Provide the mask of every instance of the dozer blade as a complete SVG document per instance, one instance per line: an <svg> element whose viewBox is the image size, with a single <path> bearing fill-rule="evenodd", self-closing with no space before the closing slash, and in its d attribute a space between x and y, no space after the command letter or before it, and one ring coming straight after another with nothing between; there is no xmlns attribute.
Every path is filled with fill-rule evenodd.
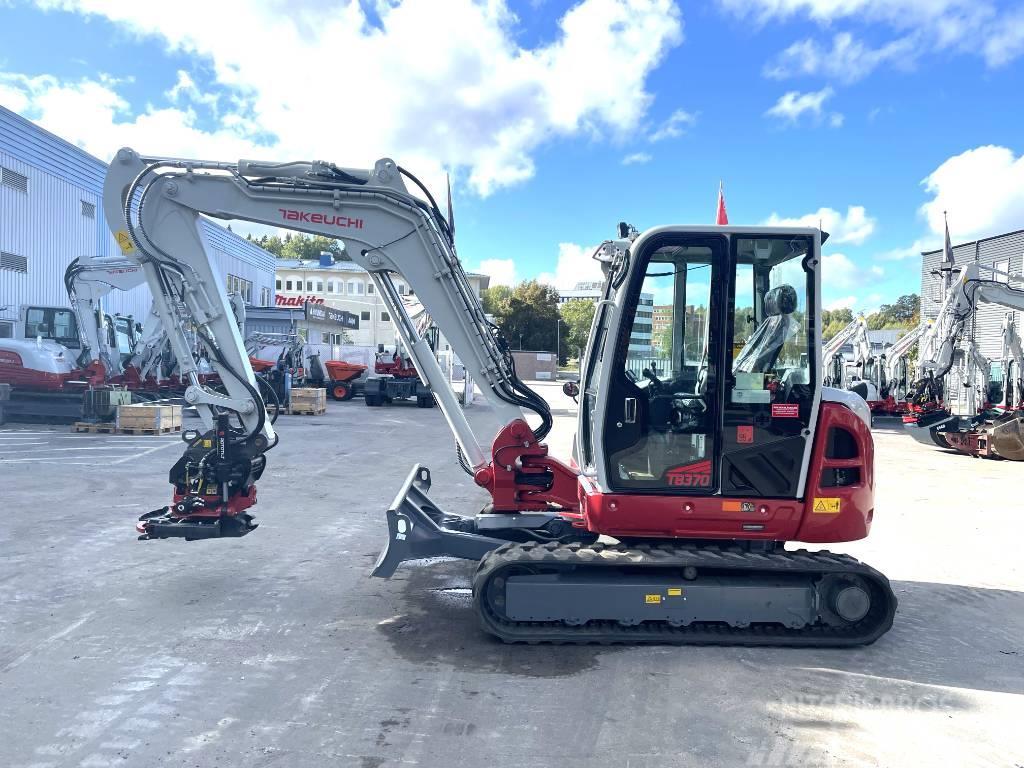
<svg viewBox="0 0 1024 768"><path fill-rule="evenodd" d="M444 556L477 560L506 541L474 533L475 524L473 518L441 512L428 497L431 481L429 469L418 464L413 468L387 512L388 538L370 575L389 579L402 561Z"/></svg>
<svg viewBox="0 0 1024 768"><path fill-rule="evenodd" d="M997 421L987 430L989 435L989 446L994 453L1003 458L1014 461L1024 461L1024 431L1021 418L1015 414L1002 421Z"/></svg>

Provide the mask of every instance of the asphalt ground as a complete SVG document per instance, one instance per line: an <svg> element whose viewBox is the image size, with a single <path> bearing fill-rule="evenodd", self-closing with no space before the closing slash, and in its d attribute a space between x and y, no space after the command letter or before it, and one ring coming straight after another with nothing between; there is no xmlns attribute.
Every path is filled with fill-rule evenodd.
<svg viewBox="0 0 1024 768"><path fill-rule="evenodd" d="M137 542L132 532L136 515L167 503L167 470L178 455L178 438L68 434L66 428L8 425L0 429L0 767L227 766L302 768L309 766L645 766L1024 766L1024 586L1020 541L1024 464L977 460L917 445L893 422L876 428L878 490L872 537L843 548L888 574L901 602L893 630L872 646L853 650L715 648L505 646L480 632L469 606L471 564L454 561L404 566L390 582L368 577L385 535L383 512L416 461L432 468L434 501L453 512L478 509L487 498L458 467L441 413L407 406L368 409L358 400L329 404L326 416L281 416L281 441L259 486L259 530L241 540ZM574 426L572 406L550 383L537 385L555 404L554 451L565 455ZM487 415L483 406L468 409L474 422Z"/></svg>

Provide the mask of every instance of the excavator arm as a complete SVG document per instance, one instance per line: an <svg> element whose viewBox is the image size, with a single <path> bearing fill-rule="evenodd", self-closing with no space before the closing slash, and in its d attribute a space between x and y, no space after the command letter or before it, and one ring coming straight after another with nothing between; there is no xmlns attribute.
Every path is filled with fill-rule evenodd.
<svg viewBox="0 0 1024 768"><path fill-rule="evenodd" d="M115 290L127 291L145 283L145 276L139 264L123 257L82 256L72 261L65 271L64 281L69 300L76 317L81 345L79 365L88 372L95 384L103 383L122 372L122 367L117 346L109 343L106 317L103 307L103 298Z"/></svg>
<svg viewBox="0 0 1024 768"><path fill-rule="evenodd" d="M456 255L449 225L426 190L423 199L410 193L404 181L419 182L390 159L379 160L371 170L342 168L327 162L269 163L243 160L235 163L144 157L130 149L121 149L111 164L104 187L104 212L126 257L141 266L184 378L190 381L184 398L197 407L210 432L195 436L172 475L176 503L154 513L138 527L144 536L183 536L187 538L242 534L254 527L248 519L224 532L222 523L255 503L254 481L263 470L265 454L277 441L222 284L212 267L211 250L200 224L201 215L262 223L342 240L351 259L368 271L421 377L430 386L458 444L459 461L494 498L495 508L512 512L550 502L567 507L575 503L575 473L546 457L547 449L539 442L552 426L547 403L518 379L506 343L486 318ZM478 441L429 347L406 310L391 276L402 275L490 402L494 425L487 444ZM192 324L227 392L218 394L202 384L187 343L186 328ZM241 456L228 484L226 467L213 472L208 454L213 450ZM534 412L541 422L532 428L524 421L523 408ZM220 455L222 465L233 461Z"/></svg>

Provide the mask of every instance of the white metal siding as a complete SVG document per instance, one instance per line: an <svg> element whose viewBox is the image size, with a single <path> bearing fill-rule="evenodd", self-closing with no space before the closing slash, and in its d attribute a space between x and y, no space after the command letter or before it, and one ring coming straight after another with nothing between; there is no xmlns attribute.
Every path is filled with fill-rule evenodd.
<svg viewBox="0 0 1024 768"><path fill-rule="evenodd" d="M64 270L74 258L84 255L117 255L119 251L104 219L101 198L107 164L0 106L0 165L28 178L28 194L0 183L0 250L28 258L28 274L0 268L0 320L17 318L19 307L26 304L66 306L68 302L63 283ZM259 304L262 288L268 288L273 304L275 259L273 255L204 218L204 229L214 249L213 262L222 279L229 273L253 282L252 303ZM111 313L131 314L138 319L145 319L151 302L148 287L141 286L131 291L111 293L105 305ZM94 218L83 215L82 202L95 206Z"/></svg>

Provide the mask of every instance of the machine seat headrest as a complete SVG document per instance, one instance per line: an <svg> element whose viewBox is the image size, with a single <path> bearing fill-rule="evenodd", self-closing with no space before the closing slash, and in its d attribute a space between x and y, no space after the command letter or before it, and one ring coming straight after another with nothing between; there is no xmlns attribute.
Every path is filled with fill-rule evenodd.
<svg viewBox="0 0 1024 768"><path fill-rule="evenodd" d="M783 284L766 292L763 300L764 314L768 316L787 315L791 314L796 310L798 301L797 293L793 287L787 284Z"/></svg>

